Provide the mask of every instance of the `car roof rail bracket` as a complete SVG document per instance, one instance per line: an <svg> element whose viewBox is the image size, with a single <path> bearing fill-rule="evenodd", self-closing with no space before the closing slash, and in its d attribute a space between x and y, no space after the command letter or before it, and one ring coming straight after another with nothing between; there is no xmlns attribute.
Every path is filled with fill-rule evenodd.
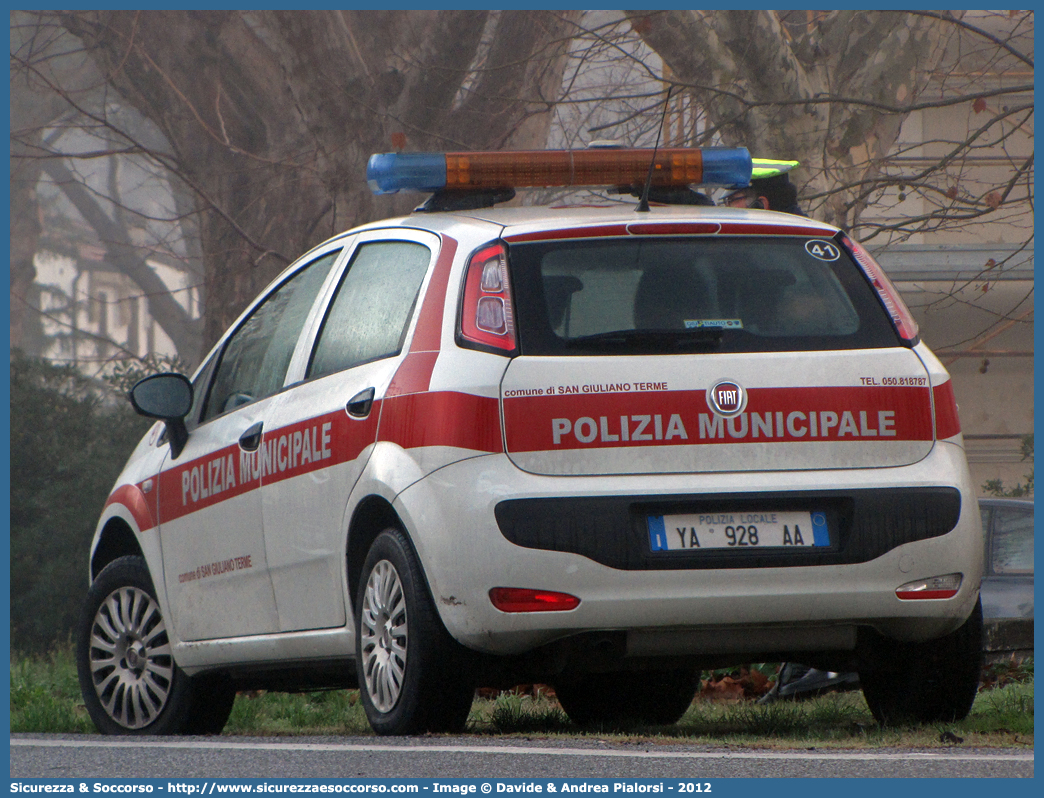
<svg viewBox="0 0 1044 798"><path fill-rule="evenodd" d="M422 204L414 209L414 213L442 212L455 212L473 210L492 207L496 204L509 201L514 198L516 193L514 189L509 187L483 189L440 189L433 194Z"/></svg>

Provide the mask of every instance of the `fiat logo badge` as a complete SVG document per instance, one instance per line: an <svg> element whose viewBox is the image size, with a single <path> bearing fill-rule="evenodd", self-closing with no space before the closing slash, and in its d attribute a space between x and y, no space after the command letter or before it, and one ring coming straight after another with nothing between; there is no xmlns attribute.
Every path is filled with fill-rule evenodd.
<svg viewBox="0 0 1044 798"><path fill-rule="evenodd" d="M728 380L721 380L707 390L707 404L716 414L725 417L733 417L738 415L745 409L747 401L747 394L744 388L734 381Z"/></svg>

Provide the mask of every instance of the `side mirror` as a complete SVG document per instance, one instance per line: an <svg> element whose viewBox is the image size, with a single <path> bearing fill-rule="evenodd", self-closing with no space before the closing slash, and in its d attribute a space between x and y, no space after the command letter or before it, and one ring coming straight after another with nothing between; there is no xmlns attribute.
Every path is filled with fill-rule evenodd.
<svg viewBox="0 0 1044 798"><path fill-rule="evenodd" d="M134 385L129 394L130 401L136 412L146 417L164 420L170 433L171 452L174 459L179 456L187 441L188 435L184 419L189 412L193 402L193 388L191 382L183 375L175 373L161 373L144 378Z"/></svg>

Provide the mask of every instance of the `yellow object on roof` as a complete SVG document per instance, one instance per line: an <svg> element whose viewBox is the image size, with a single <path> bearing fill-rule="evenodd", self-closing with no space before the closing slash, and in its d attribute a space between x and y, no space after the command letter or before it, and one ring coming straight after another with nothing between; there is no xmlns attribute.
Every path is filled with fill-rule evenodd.
<svg viewBox="0 0 1044 798"><path fill-rule="evenodd" d="M753 166L751 179L759 179L771 177L789 172L799 165L799 161L756 158L752 159Z"/></svg>

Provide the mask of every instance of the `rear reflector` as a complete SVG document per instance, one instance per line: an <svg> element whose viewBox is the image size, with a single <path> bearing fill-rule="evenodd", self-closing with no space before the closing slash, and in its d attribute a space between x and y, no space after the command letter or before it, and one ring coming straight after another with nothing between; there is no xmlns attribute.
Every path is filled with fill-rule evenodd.
<svg viewBox="0 0 1044 798"><path fill-rule="evenodd" d="M841 242L853 256L870 282L889 315L898 334L903 341L912 346L918 341L919 331L917 323L897 290L884 271L864 247L847 236L842 235Z"/></svg>
<svg viewBox="0 0 1044 798"><path fill-rule="evenodd" d="M480 249L471 257L466 274L460 321L461 343L479 345L471 348L487 348L501 352L513 352L516 346L512 303L507 268L507 252L503 243L495 243Z"/></svg>
<svg viewBox="0 0 1044 798"><path fill-rule="evenodd" d="M377 194L394 193L400 190L435 191L442 189L462 190L517 187L613 186L644 184L655 154L651 149L594 149L582 150L429 153L388 153L371 155L367 168L367 180L372 191ZM747 186L753 169L751 156L745 148L661 148L656 151L651 181L654 186L706 185Z"/></svg>
<svg viewBox="0 0 1044 798"><path fill-rule="evenodd" d="M532 589L497 587L489 591L490 599L495 608L505 613L533 612L564 611L575 609L580 603L580 599L568 594L551 591L545 591Z"/></svg>
<svg viewBox="0 0 1044 798"><path fill-rule="evenodd" d="M963 577L961 573L954 573L908 582L898 587L895 592L898 598L902 600L919 600L948 599L956 595L961 585Z"/></svg>

